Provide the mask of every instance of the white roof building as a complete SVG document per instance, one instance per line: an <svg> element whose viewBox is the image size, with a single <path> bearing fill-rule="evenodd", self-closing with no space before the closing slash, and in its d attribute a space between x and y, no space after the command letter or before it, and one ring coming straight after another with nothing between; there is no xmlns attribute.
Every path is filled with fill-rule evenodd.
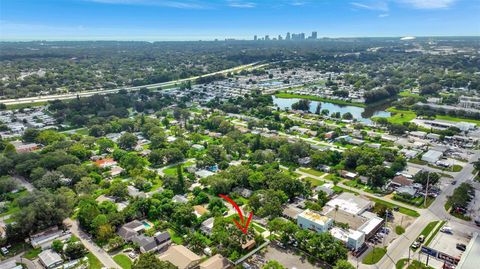
<svg viewBox="0 0 480 269"><path fill-rule="evenodd" d="M56 267L62 264L64 262L63 261L60 255L52 250L53 249L48 249L43 251L38 255L38 256L41 263L44 267L48 269Z"/></svg>
<svg viewBox="0 0 480 269"><path fill-rule="evenodd" d="M373 206L373 202L355 195L351 193L345 192L326 203L328 207L335 208L338 206L339 209L351 214L355 215L359 215L365 211Z"/></svg>
<svg viewBox="0 0 480 269"><path fill-rule="evenodd" d="M434 163L438 161L443 155L443 153L439 151L433 150L429 150L422 156L422 160L430 163Z"/></svg>

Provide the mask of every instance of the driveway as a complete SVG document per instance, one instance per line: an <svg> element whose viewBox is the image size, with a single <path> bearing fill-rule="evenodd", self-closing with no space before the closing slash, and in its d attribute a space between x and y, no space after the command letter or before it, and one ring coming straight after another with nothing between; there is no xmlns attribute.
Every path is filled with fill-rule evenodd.
<svg viewBox="0 0 480 269"><path fill-rule="evenodd" d="M67 219L64 221L69 227L70 232L80 239L82 243L91 253L97 257L104 266L111 268L122 269L111 257L108 253L94 243L85 232L83 232L79 226L77 221L74 221L70 219Z"/></svg>
<svg viewBox="0 0 480 269"><path fill-rule="evenodd" d="M21 263L25 264L28 269L34 269L38 268L33 262L25 258L23 258L21 257L25 254L24 253L20 253L20 254L0 262L0 268L2 268L2 264L8 263L9 262L13 260L17 263Z"/></svg>

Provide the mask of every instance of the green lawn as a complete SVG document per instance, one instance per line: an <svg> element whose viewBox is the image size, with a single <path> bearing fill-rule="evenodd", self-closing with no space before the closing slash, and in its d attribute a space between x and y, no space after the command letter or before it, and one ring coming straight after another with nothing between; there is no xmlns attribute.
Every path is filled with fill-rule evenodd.
<svg viewBox="0 0 480 269"><path fill-rule="evenodd" d="M326 173L310 168L299 168L300 171L306 173L316 176L321 176L325 174Z"/></svg>
<svg viewBox="0 0 480 269"><path fill-rule="evenodd" d="M416 260L413 260L409 266L408 265L407 269L434 269L433 267L429 266L427 266L421 262Z"/></svg>
<svg viewBox="0 0 480 269"><path fill-rule="evenodd" d="M177 175L177 166L173 166L168 168L163 170L163 171L166 175L175 176ZM185 162L182 166L183 168L193 165L193 162Z"/></svg>
<svg viewBox="0 0 480 269"><path fill-rule="evenodd" d="M47 105L48 103L49 102L45 102L41 101L43 102L37 102L27 103L19 104L7 105L7 109L11 110L25 108L41 106Z"/></svg>
<svg viewBox="0 0 480 269"><path fill-rule="evenodd" d="M421 96L420 95L412 93L409 91L403 91L398 94L398 95L402 97L413 97L417 98Z"/></svg>
<svg viewBox="0 0 480 269"><path fill-rule="evenodd" d="M404 233L405 231L405 230L402 226L398 225L395 227L395 231L397 235L400 235Z"/></svg>
<svg viewBox="0 0 480 269"><path fill-rule="evenodd" d="M359 195L359 193L355 191L351 190L338 186L334 186L333 188L332 186L332 190L333 190L338 193L343 192L347 192L352 193L356 195Z"/></svg>
<svg viewBox="0 0 480 269"><path fill-rule="evenodd" d="M283 98L290 99L295 98L312 100L313 101L326 102L341 105L348 105L362 107L366 107L366 105L362 103L357 103L340 100L337 100L308 95L303 95L286 93L282 92L274 95L278 98Z"/></svg>
<svg viewBox="0 0 480 269"><path fill-rule="evenodd" d="M386 248L382 248L374 247L372 251L365 256L362 262L363 264L372 265L377 263L386 253Z"/></svg>
<svg viewBox="0 0 480 269"><path fill-rule="evenodd" d="M321 180L310 177L306 177L303 179L311 183L311 186L314 187L320 186L324 184L325 182Z"/></svg>
<svg viewBox="0 0 480 269"><path fill-rule="evenodd" d="M132 261L126 255L122 254L119 254L115 256L114 255L113 259L118 265L124 269L131 269L132 265Z"/></svg>
<svg viewBox="0 0 480 269"><path fill-rule="evenodd" d="M467 122L474 123L478 125L480 125L480 120L471 119L459 118L446 115L436 115L435 119L446 120L456 122Z"/></svg>
<svg viewBox="0 0 480 269"><path fill-rule="evenodd" d="M183 244L183 238L178 235L177 235L176 231L175 231L172 229L168 229L168 231L171 237L171 240L175 243L179 245Z"/></svg>
<svg viewBox="0 0 480 269"><path fill-rule="evenodd" d="M104 267L102 263L100 262L96 256L91 253L89 253L85 256L88 258L89 266L88 268L91 269L100 269Z"/></svg>
<svg viewBox="0 0 480 269"><path fill-rule="evenodd" d="M399 212L406 215L414 217L419 217L420 215L417 211L406 208L401 206L397 204L395 204L382 200L372 197L370 197L368 198L376 203L381 204L391 209L397 207L399 208Z"/></svg>
<svg viewBox="0 0 480 269"><path fill-rule="evenodd" d="M27 196L29 192L27 190L23 190L14 194L8 194L12 196L14 200L6 205L7 209L6 211L0 214L0 217L13 214L19 211L20 209L17 202L19 198L24 197L22 196Z"/></svg>
<svg viewBox="0 0 480 269"><path fill-rule="evenodd" d="M434 238L441 228L446 222L447 221L442 221L440 225L438 225L436 229L435 229L430 237L424 244L424 245L428 246L430 243Z"/></svg>
<svg viewBox="0 0 480 269"><path fill-rule="evenodd" d="M403 258L405 259L400 259L396 264L396 269L403 269L406 264L408 260L407 258Z"/></svg>
<svg viewBox="0 0 480 269"><path fill-rule="evenodd" d="M395 108L391 107L386 110L394 115L386 119L391 123L400 124L402 124L405 122L409 122L414 119L415 119L417 115L416 114L415 112L407 110L399 110Z"/></svg>
<svg viewBox="0 0 480 269"><path fill-rule="evenodd" d="M36 249L32 249L28 251L27 251L23 257L27 259L32 260L36 258L42 251L42 249L40 248L34 248Z"/></svg>
<svg viewBox="0 0 480 269"><path fill-rule="evenodd" d="M440 221L433 221L428 224L427 225L417 237L417 238L422 235L425 236L426 239L428 236L439 222ZM416 249L412 251L416 251L419 249Z"/></svg>
<svg viewBox="0 0 480 269"><path fill-rule="evenodd" d="M444 171L459 172L463 169L463 166L459 165L453 165L453 166L448 168L437 166L432 164L428 164L429 168L430 167Z"/></svg>

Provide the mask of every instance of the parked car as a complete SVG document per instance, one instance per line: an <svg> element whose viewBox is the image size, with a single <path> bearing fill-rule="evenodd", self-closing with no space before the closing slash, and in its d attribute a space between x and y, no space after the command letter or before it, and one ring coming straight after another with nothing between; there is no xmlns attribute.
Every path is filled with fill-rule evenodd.
<svg viewBox="0 0 480 269"><path fill-rule="evenodd" d="M466 249L466 245L464 244L458 243L457 242L456 247L458 250L465 251Z"/></svg>
<svg viewBox="0 0 480 269"><path fill-rule="evenodd" d="M421 243L417 241L416 241L412 243L411 248L416 249L420 247Z"/></svg>
<svg viewBox="0 0 480 269"><path fill-rule="evenodd" d="M423 243L425 239L425 236L424 235L420 235L417 240L419 241L417 242Z"/></svg>
<svg viewBox="0 0 480 269"><path fill-rule="evenodd" d="M450 235L453 231L451 227L445 226L441 228L440 231L444 233L449 233Z"/></svg>
<svg viewBox="0 0 480 269"><path fill-rule="evenodd" d="M458 182L455 180L450 183L453 185L454 185Z"/></svg>

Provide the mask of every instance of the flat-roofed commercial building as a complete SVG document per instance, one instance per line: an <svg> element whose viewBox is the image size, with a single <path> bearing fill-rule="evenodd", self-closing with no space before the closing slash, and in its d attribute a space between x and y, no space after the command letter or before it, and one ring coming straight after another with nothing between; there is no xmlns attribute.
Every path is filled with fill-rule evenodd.
<svg viewBox="0 0 480 269"><path fill-rule="evenodd" d="M324 216L317 212L307 209L297 216L297 224L300 228L304 229L308 229L319 233L327 232L329 228L333 225L333 221L330 217Z"/></svg>

